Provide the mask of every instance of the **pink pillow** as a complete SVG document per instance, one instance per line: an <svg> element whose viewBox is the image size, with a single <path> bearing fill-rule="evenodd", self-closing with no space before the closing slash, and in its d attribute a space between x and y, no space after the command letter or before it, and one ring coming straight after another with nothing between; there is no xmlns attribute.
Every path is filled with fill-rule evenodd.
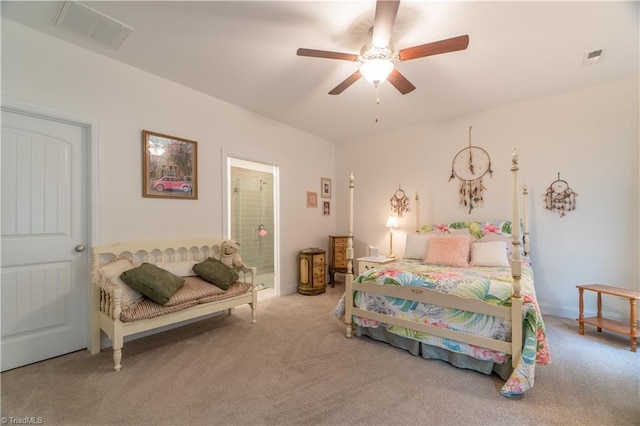
<svg viewBox="0 0 640 426"><path fill-rule="evenodd" d="M430 239L428 243L427 257L423 261L428 264L434 264L448 266L464 267L469 265L469 259L470 249L473 238L468 235L450 235L446 236L436 236Z"/></svg>

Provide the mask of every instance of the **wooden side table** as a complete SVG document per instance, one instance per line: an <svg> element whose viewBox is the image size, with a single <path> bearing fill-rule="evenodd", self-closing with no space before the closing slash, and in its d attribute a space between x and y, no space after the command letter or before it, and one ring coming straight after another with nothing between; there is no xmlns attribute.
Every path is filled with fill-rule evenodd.
<svg viewBox="0 0 640 426"><path fill-rule="evenodd" d="M636 339L640 336L640 331L637 326L636 321L636 301L640 299L640 292L634 291L630 289L598 284L576 285L579 290L579 319L578 317L580 335L584 335L584 324L588 324L597 327L597 331L600 332L604 329L621 334L628 335L631 340L631 351L636 352L637 348L637 343ZM628 324L618 321L607 319L602 317L602 294L606 294L629 299L630 303L630 320ZM589 291L593 291L597 293L597 316L584 318L584 309L583 294L585 290Z"/></svg>
<svg viewBox="0 0 640 426"><path fill-rule="evenodd" d="M358 263L358 274L362 274L366 270L377 268L388 263L394 262L398 259L394 257L362 257L357 259Z"/></svg>

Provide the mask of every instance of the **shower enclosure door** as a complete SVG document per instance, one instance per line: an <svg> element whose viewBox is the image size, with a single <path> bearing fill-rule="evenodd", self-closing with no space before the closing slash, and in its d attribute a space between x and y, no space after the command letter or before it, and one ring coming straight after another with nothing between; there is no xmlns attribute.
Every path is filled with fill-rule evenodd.
<svg viewBox="0 0 640 426"><path fill-rule="evenodd" d="M274 289L275 285L274 232L275 223L274 216L274 176L271 172L236 166L231 165L230 170L230 185L231 193L229 222L230 228L230 236L240 243L242 260L246 264L257 268L256 284L269 288Z"/></svg>

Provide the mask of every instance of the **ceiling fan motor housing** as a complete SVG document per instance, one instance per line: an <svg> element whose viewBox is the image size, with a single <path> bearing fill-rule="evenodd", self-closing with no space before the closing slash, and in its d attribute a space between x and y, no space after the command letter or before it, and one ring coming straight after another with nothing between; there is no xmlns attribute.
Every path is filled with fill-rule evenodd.
<svg viewBox="0 0 640 426"><path fill-rule="evenodd" d="M394 55L393 46L390 42L387 47L378 47L374 46L370 43L367 43L361 48L360 53L361 58L362 56L362 61L367 61L376 58L390 60L394 60Z"/></svg>

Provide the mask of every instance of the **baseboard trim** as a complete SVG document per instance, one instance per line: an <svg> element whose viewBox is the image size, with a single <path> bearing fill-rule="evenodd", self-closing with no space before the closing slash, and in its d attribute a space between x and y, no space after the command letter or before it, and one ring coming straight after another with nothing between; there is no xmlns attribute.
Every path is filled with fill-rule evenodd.
<svg viewBox="0 0 640 426"><path fill-rule="evenodd" d="M542 315L549 315L564 318L570 318L577 319L579 316L579 310L574 308L560 307L547 304L539 304ZM606 311L602 312L603 317L623 322L627 322L630 320L629 316L622 315L618 313L614 313ZM597 315L597 310L585 309L584 315L588 317Z"/></svg>

